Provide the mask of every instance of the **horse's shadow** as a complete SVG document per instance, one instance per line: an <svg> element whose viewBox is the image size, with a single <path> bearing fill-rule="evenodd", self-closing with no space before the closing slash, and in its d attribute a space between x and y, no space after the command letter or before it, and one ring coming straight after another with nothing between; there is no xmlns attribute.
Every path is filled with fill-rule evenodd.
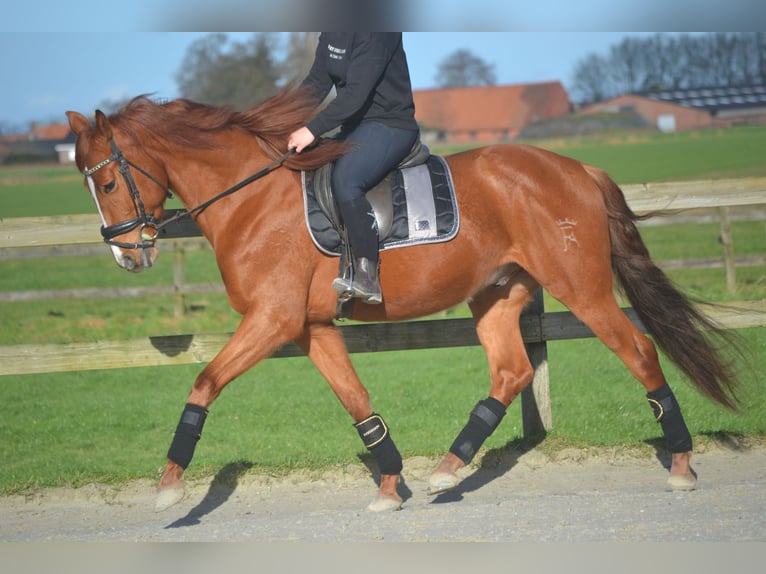
<svg viewBox="0 0 766 574"><path fill-rule="evenodd" d="M502 476L515 466L519 457L542 442L545 437L544 433L530 438L516 439L499 448L489 450L483 457L478 469L453 489L435 497L432 503L443 503L460 501L465 493L475 491ZM229 499L238 486L239 478L253 466L252 462L240 461L225 465L214 477L203 499L183 517L166 526L166 529L178 528L199 525L203 517L222 505ZM376 463L369 453L359 454L359 460L368 470L375 483L380 487L380 475ZM414 495L403 476L396 490L405 502Z"/></svg>
<svg viewBox="0 0 766 574"><path fill-rule="evenodd" d="M672 459L672 454L668 449L666 445L664 437L655 437L657 438L645 439L643 442L654 449L654 453L657 460L662 466L664 468L669 471L671 467Z"/></svg>
<svg viewBox="0 0 766 574"><path fill-rule="evenodd" d="M743 450L743 435L739 433L731 433L724 431L704 431L699 434L706 437L718 446L729 450L738 451ZM672 460L672 454L666 445L666 440L662 437L657 437L643 441L655 450L655 455L658 461L666 470L670 471ZM697 474L692 467L691 473L697 478Z"/></svg>
<svg viewBox="0 0 766 574"><path fill-rule="evenodd" d="M511 440L502 447L489 450L482 458L477 470L463 480L454 488L446 492L436 495L432 501L433 504L441 504L461 501L466 493L476 491L487 485L494 480L503 476L515 466L521 456L541 443L546 438L546 433L540 433L531 437Z"/></svg>
<svg viewBox="0 0 766 574"><path fill-rule="evenodd" d="M183 517L165 527L167 529L186 527L200 524L201 518L225 503L236 489L240 478L244 474L254 465L250 462L241 461L227 464L219 470L212 481L206 494L202 500Z"/></svg>
<svg viewBox="0 0 766 574"><path fill-rule="evenodd" d="M370 474L371 477L377 486L380 487L380 473L376 462L368 452L357 456L361 464L365 466ZM413 494L412 491L406 483L405 477L401 475L399 484L397 486L397 492L402 499L402 501L406 501L411 498Z"/></svg>

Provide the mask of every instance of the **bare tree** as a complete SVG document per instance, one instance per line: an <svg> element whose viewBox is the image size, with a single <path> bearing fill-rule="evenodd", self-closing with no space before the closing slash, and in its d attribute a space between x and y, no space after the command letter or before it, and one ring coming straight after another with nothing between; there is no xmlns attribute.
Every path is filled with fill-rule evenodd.
<svg viewBox="0 0 766 574"><path fill-rule="evenodd" d="M648 38L627 38L611 48L607 57L590 54L576 64L572 84L572 96L577 101L595 101L613 96L620 93L669 88L688 88L714 86L730 86L766 83L766 32L743 32L725 33L721 32L696 35L685 34L675 35L661 33Z"/></svg>
<svg viewBox="0 0 766 574"><path fill-rule="evenodd" d="M762 82L766 76L766 70L761 71L761 62L766 63L766 33L760 32L751 32L733 36L731 49L732 65L736 70L736 75L735 82L746 84L753 84Z"/></svg>
<svg viewBox="0 0 766 574"><path fill-rule="evenodd" d="M726 33L716 32L710 36L708 44L709 49L708 54L709 68L712 74L711 85L729 85L736 84L739 75L735 58L735 44L737 41L735 37Z"/></svg>
<svg viewBox="0 0 766 574"><path fill-rule="evenodd" d="M228 40L225 33L211 33L193 42L188 48L179 70L176 75L176 80L181 96L196 101L205 101L212 75L223 52L223 48Z"/></svg>
<svg viewBox="0 0 766 574"><path fill-rule="evenodd" d="M647 51L645 43L641 40L627 37L611 48L608 66L618 90L625 92L640 91L645 87L648 67L646 61Z"/></svg>
<svg viewBox="0 0 766 574"><path fill-rule="evenodd" d="M644 88L650 90L656 89L679 88L683 82L683 63L678 60L685 56L680 48L678 37L658 33L646 41L646 64Z"/></svg>
<svg viewBox="0 0 766 574"><path fill-rule="evenodd" d="M486 62L466 49L458 49L442 60L437 69L436 82L441 87L489 86L496 84L496 77L494 65Z"/></svg>
<svg viewBox="0 0 766 574"><path fill-rule="evenodd" d="M253 34L249 42L241 44L235 44L233 50L226 60L226 65L221 71L220 82L228 87L227 102L237 109L245 109L273 95L277 90L281 78L280 69L280 64L275 60L274 55L278 48L278 40L276 35L268 33Z"/></svg>
<svg viewBox="0 0 766 574"><path fill-rule="evenodd" d="M303 79L308 72L313 62L317 47L319 32L290 32L287 43L287 55L282 67L282 74L287 81L299 81Z"/></svg>
<svg viewBox="0 0 766 574"><path fill-rule="evenodd" d="M753 34L753 42L756 53L755 59L756 74L756 78L759 78L759 82L766 82L766 32L757 32Z"/></svg>
<svg viewBox="0 0 766 574"><path fill-rule="evenodd" d="M611 92L609 88L610 84L607 59L594 53L591 53L575 65L571 89L573 99L582 102L593 102L605 99Z"/></svg>
<svg viewBox="0 0 766 574"><path fill-rule="evenodd" d="M279 66L273 55L277 47L277 38L273 34L263 33L254 33L248 41L232 44L229 50L225 50L229 42L226 34L214 33L195 41L189 48L176 78L180 92L183 97L213 105L227 105L239 110L245 109L275 93L281 77Z"/></svg>

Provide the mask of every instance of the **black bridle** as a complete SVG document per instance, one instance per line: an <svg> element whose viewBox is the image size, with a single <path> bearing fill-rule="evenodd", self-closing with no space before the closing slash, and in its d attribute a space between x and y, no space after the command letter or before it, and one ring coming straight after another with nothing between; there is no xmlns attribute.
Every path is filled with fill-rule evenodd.
<svg viewBox="0 0 766 574"><path fill-rule="evenodd" d="M125 221L110 225L102 225L101 234L107 244L127 249L147 249L153 247L162 228L171 223L200 212L213 203L237 191L252 182L264 176L281 165L294 153L293 149L289 150L284 154L254 174L192 209L181 210L168 219L158 220L152 215L147 213L139 191L130 170L130 166L147 177L158 185L165 193L167 198L173 198L171 190L148 172L126 158L113 140L109 140L113 154L93 167L85 170L84 175L90 177L96 172L113 161L117 161L118 168L126 184L136 212L136 217ZM115 241L115 237L129 232L140 227L140 237L141 243L131 243Z"/></svg>
<svg viewBox="0 0 766 574"><path fill-rule="evenodd" d="M167 197L172 197L171 191L156 178L126 158L112 139L110 143L113 154L93 167L85 170L83 175L90 177L96 172L112 162L117 161L118 169L126 184L136 212L136 217L113 225L102 225L101 234L107 244L128 249L145 249L153 247L159 232L161 222L152 215L147 214L139 191L130 170L131 166L138 171L156 183L165 193ZM140 227L141 243L130 243L115 241L114 238Z"/></svg>

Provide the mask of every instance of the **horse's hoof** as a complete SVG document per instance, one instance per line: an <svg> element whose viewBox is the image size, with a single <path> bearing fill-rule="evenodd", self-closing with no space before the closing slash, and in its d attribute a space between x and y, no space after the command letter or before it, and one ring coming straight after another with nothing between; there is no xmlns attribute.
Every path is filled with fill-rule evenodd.
<svg viewBox="0 0 766 574"><path fill-rule="evenodd" d="M402 505L401 501L390 497L378 496L367 506L366 510L370 512L382 512L400 510Z"/></svg>
<svg viewBox="0 0 766 574"><path fill-rule="evenodd" d="M690 491L695 489L697 482L696 478L684 476L674 476L670 475L667 481L667 486L673 491Z"/></svg>
<svg viewBox="0 0 766 574"><path fill-rule="evenodd" d="M163 511L181 501L185 495L185 489L181 487L179 488L166 489L158 492L155 505L154 511L159 512Z"/></svg>
<svg viewBox="0 0 766 574"><path fill-rule="evenodd" d="M456 475L449 473L438 472L431 475L429 481L429 487L428 494L433 495L439 494L454 489L459 484L459 480Z"/></svg>

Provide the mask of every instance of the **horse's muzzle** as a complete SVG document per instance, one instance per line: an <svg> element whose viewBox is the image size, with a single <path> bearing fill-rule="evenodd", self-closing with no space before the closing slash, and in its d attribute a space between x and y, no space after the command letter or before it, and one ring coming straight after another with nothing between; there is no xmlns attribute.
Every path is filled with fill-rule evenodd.
<svg viewBox="0 0 766 574"><path fill-rule="evenodd" d="M132 273L140 273L146 269L151 268L158 257L159 253L156 247L146 247L138 249L127 250L123 248L113 247L113 252L118 266Z"/></svg>

